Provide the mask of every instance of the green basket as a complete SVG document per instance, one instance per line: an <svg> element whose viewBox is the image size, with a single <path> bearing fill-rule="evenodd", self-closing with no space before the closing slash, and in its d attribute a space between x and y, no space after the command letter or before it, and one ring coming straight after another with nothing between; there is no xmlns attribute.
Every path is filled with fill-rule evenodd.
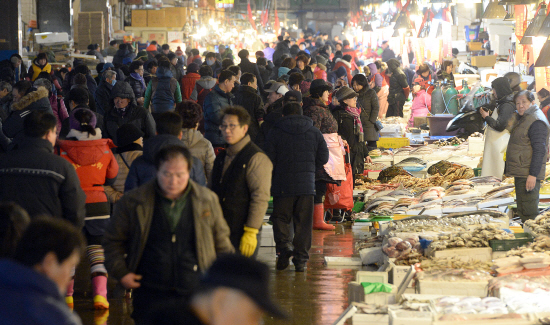
<svg viewBox="0 0 550 325"><path fill-rule="evenodd" d="M533 237L527 233L515 233L515 239L505 240L490 240L489 243L493 251L508 251L515 248L520 247L524 245L533 241Z"/></svg>
<svg viewBox="0 0 550 325"><path fill-rule="evenodd" d="M476 177L480 177L481 176L481 172L482 168L474 168L473 171L474 169L474 174Z"/></svg>

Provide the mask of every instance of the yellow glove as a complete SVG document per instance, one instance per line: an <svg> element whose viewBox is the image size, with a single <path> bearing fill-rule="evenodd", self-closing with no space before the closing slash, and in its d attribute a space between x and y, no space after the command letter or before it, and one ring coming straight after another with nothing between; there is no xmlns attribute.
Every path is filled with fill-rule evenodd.
<svg viewBox="0 0 550 325"><path fill-rule="evenodd" d="M243 256L248 257L252 256L257 246L257 235L259 231L258 229L253 228L245 226L244 227L244 231L245 231L241 239L239 250Z"/></svg>

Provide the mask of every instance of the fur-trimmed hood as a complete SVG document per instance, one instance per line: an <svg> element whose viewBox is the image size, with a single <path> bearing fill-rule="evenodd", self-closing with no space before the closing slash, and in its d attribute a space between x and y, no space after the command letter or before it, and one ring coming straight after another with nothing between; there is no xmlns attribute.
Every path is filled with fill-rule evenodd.
<svg viewBox="0 0 550 325"><path fill-rule="evenodd" d="M24 96L17 102L12 104L12 110L17 111L28 109L49 110L50 112L52 111L49 100L49 91L43 87L39 87L36 91L33 91Z"/></svg>
<svg viewBox="0 0 550 325"><path fill-rule="evenodd" d="M338 58L335 60L335 64L339 62L343 63L345 65L350 69L351 69L351 63L343 59Z"/></svg>

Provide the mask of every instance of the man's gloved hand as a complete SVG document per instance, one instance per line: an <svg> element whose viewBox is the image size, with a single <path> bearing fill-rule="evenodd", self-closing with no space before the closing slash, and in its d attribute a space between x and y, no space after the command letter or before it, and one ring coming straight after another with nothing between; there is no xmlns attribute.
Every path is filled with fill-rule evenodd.
<svg viewBox="0 0 550 325"><path fill-rule="evenodd" d="M249 257L253 255L255 250L256 250L257 244L257 235L259 231L258 229L253 228L245 226L244 227L244 231L245 231L241 239L239 249L242 255L246 257Z"/></svg>

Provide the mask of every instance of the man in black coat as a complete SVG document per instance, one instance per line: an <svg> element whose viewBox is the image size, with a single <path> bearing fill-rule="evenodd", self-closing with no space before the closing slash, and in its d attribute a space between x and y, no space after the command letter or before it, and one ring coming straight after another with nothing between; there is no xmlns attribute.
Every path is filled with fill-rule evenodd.
<svg viewBox="0 0 550 325"><path fill-rule="evenodd" d="M260 93L260 94L264 94L264 86L261 75L259 71L259 69L256 63L252 63L249 59L248 60L249 54L248 50L244 49L240 51L239 51L238 55L241 60L239 66L241 69L242 74L246 73L250 73L255 75L257 80L258 89Z"/></svg>
<svg viewBox="0 0 550 325"><path fill-rule="evenodd" d="M85 208L85 195L82 189L74 167L66 160L54 154L53 150L56 140L56 130L57 118L52 114L44 111L34 110L27 115L24 121L24 134L23 139L16 150L0 156L0 202L14 202L20 205L28 212L31 217L45 214L68 220L76 226L81 228L84 224Z"/></svg>
<svg viewBox="0 0 550 325"><path fill-rule="evenodd" d="M241 106L246 109L251 117L251 121L248 129L248 133L252 141L256 143L256 138L264 118L265 112L263 108L263 102L261 97L257 93L257 79L252 73L244 73L240 78L241 85L238 90L234 95L233 104Z"/></svg>
<svg viewBox="0 0 550 325"><path fill-rule="evenodd" d="M408 98L410 90L406 75L401 68L401 63L396 59L391 59L387 61L388 68L386 73L390 78L389 92L388 99L388 110L385 117L398 116L403 117L403 107L405 102Z"/></svg>
<svg viewBox="0 0 550 325"><path fill-rule="evenodd" d="M117 73L112 70L106 70L103 74L103 78L94 94L94 98L96 106L97 112L105 117L106 112L111 108L111 93L115 83L116 83Z"/></svg>
<svg viewBox="0 0 550 325"><path fill-rule="evenodd" d="M319 130L313 126L313 122L309 117L303 116L302 107L299 103L289 103L283 107L283 118L277 121L267 136L264 146L265 152L273 163L272 189L273 203L273 213L271 217L277 250L280 254L277 263L277 270L283 270L288 267L290 257L294 256L293 261L296 272L303 272L309 257L308 253L311 246L315 188L315 171L328 162L329 152L323 136Z"/></svg>

